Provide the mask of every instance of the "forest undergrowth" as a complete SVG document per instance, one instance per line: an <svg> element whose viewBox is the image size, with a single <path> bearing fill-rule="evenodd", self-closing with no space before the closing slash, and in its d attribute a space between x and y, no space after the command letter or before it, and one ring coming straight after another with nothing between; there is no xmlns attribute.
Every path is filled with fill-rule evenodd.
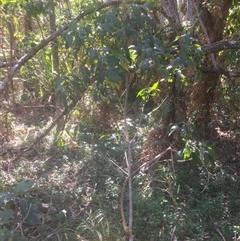
<svg viewBox="0 0 240 241"><path fill-rule="evenodd" d="M87 240L92 241L125 240L121 222L120 209L120 195L125 177L116 165L120 166L124 160L122 146L110 141L105 136L115 137L110 129L105 131L104 137L99 138L99 126L93 121L86 120L85 131L76 136L63 132L58 144L54 143L54 134L43 139L11 164L10 160L39 136L42 130L53 118L54 113L48 110L37 110L33 109L32 112L13 113L7 138L1 145L0 209L1 215L1 225L0 234L3 240ZM240 161L238 156L229 155L235 145L239 145L237 137L227 135L228 131L223 131L219 134L220 138L211 143L219 154L211 165L196 165L193 160L177 161L172 159L160 160L147 168L140 169L133 178L133 192L134 220L133 225L134 239L139 241L176 240L231 240L238 241L240 233ZM133 158L137 167L145 143L139 139L135 147ZM124 212L127 206L128 194L124 194ZM147 129L141 129L146 133ZM137 124L132 120L133 125Z"/></svg>

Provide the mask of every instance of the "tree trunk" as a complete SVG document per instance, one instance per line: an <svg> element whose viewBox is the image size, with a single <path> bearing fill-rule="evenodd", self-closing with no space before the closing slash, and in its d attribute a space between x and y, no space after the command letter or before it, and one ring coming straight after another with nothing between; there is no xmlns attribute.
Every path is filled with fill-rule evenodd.
<svg viewBox="0 0 240 241"><path fill-rule="evenodd" d="M52 68L55 81L56 79L59 75L59 59L58 48L58 44L57 39L56 39L52 41ZM56 23L55 8L53 0L51 0L50 3L49 11L50 27L50 34L51 34L56 31Z"/></svg>
<svg viewBox="0 0 240 241"><path fill-rule="evenodd" d="M217 89L220 83L220 75L216 73L203 73L202 80L195 84L192 91L191 98L191 103L189 109L189 113L196 112L195 119L195 123L201 133L204 137L209 138L211 131L209 125L212 120L213 104L217 101L216 97L218 96ZM228 15L229 9L232 3L232 0L228 0L222 1L212 0L214 7L210 7L206 5L202 5L200 13L201 13L199 21L203 21L201 27L204 34L200 35L201 41L204 43L213 43L222 40L227 17ZM217 65L220 61L218 54L211 54L206 56L203 62L202 68L217 68Z"/></svg>
<svg viewBox="0 0 240 241"><path fill-rule="evenodd" d="M58 72L60 71L59 66L59 58L58 43L57 38L53 40L51 44L52 54L52 65L53 81L54 103L56 107L56 116L60 115L61 113L62 105L61 100L57 97L58 93L56 91L55 84L58 78L60 73ZM54 0L51 0L49 9L50 35L56 31L56 22L55 5ZM57 123L56 132L56 137L57 137L59 133L63 130L65 121L64 122L64 118L63 118Z"/></svg>

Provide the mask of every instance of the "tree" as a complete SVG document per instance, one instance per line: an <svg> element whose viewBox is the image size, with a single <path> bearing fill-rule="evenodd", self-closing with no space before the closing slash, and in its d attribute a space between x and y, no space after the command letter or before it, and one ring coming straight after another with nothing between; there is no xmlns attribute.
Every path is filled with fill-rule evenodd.
<svg viewBox="0 0 240 241"><path fill-rule="evenodd" d="M236 14L238 12L237 3L231 0L217 1L201 1L197 3L193 0L182 1L170 0L145 2L127 1L116 1L100 2L90 1L75 3L61 0L61 4L53 1L46 1L16 2L4 1L3 13L9 11L9 5L21 12L20 17L24 17L28 21L26 34L19 26L18 33L24 41L26 53L22 52L20 58L13 59L13 50L22 44L19 37L18 43L14 43L14 35L12 29L12 22L8 20L9 43L4 45L3 51L8 50L10 55L3 59L0 64L1 68L8 68L0 85L0 93L10 92L15 104L14 76L25 73L20 70L31 68L27 65L31 60L39 68L43 66L45 75L45 82L37 81L37 92L46 94L49 101L53 95L55 107L48 101L46 105L54 108L60 106L58 115L51 125L33 142L10 161L15 162L21 155L41 140L65 117L78 105L85 94L96 102L110 103L122 111L115 112L117 125L121 126L122 119L125 127L117 129L122 146L128 150L121 152L126 161L126 171L124 165L113 162L125 175L124 187L128 180L129 188L129 227L124 221L123 226L128 232L129 240L133 240L132 191L132 178L145 165L159 160L166 152L170 152L172 144L166 145L156 153L149 147L152 156L143 165L133 160L134 152L132 146L132 141L136 137L131 132L132 123L128 119L133 107L137 102L137 115L151 115L156 122L154 128L161 126L165 130L170 124L174 127L194 123L197 127L197 131L206 139L210 137L210 125L214 119L214 114L219 106L219 100L222 96L220 90L223 77L235 78L240 76L238 69L233 71L224 65L223 59L227 58L225 51L232 49L240 50L239 36L234 41L229 40L232 32L239 31L240 24ZM68 12L71 3L75 19L70 13L60 19L60 12ZM190 157L190 146L185 146L184 158ZM37 31L31 35L32 28L31 24L35 25ZM228 19L235 20L234 25L227 24ZM102 139L108 136L102 128ZM229 67L234 68L234 61L229 61ZM231 59L238 58L236 53L232 53ZM186 141L190 134L181 137ZM108 150L104 143L101 149ZM160 140L158 131L155 136ZM38 76L33 70L32 76ZM160 115L153 116L159 110ZM49 25L46 23L49 16ZM78 7L82 10L79 14Z"/></svg>

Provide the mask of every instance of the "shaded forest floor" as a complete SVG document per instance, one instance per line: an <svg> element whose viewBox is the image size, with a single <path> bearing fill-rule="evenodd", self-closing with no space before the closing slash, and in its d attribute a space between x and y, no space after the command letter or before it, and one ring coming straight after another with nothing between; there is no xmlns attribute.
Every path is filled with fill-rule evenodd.
<svg viewBox="0 0 240 241"><path fill-rule="evenodd" d="M119 202L121 190L125 177L104 155L99 154L97 142L94 138L89 142L67 136L69 138L62 138L59 145L54 144L54 133L40 141L13 163L9 161L37 138L43 129L51 122L53 115L52 111L25 110L11 116L12 121L2 134L7 138L1 143L0 156L0 210L2 217L0 221L0 233L1 241L12 239L13 240L81 240L97 241L125 240L122 228ZM221 130L222 139L212 142L218 154L214 166L202 167L193 165L191 161L179 162L166 161L157 163L154 167L146 171L141 171L133 178L134 228L134 234L135 240L142 241L174 240L175 236L179 241L196 240L209 240L213 241L226 240L239 240L240 234L240 158L236 149L239 139L230 132ZM128 196L126 191L124 201L125 213L127 213ZM232 155L233 151L232 146L238 155ZM117 160L119 166L123 160Z"/></svg>

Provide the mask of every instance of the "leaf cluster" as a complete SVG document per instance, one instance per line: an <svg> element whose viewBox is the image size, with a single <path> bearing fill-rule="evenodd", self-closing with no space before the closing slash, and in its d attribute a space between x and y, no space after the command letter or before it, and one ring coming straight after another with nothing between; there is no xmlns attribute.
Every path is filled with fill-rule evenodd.
<svg viewBox="0 0 240 241"><path fill-rule="evenodd" d="M28 240L34 234L30 230L34 229L34 232L36 236L40 235L47 236L49 233L46 223L50 224L51 222L62 223L66 218L66 210L61 210L60 212L56 212L56 209L52 207L52 203L46 203L41 199L33 195L32 191L36 184L36 180L32 179L26 179L26 180L19 182L15 187L12 192L8 191L0 193L0 233L1 241L14 240L19 240L23 241Z"/></svg>
<svg viewBox="0 0 240 241"><path fill-rule="evenodd" d="M182 158L183 158L184 161L188 160L192 160L193 164L195 165L204 166L208 166L209 164L213 165L216 158L216 154L211 146L207 145L207 143L201 140L196 128L195 127L192 123L188 123L188 124L183 123L182 125L174 125L170 128L169 135L170 135L177 131L180 135L181 140L184 142L184 146L181 150L177 151L174 155L174 160L178 160Z"/></svg>

